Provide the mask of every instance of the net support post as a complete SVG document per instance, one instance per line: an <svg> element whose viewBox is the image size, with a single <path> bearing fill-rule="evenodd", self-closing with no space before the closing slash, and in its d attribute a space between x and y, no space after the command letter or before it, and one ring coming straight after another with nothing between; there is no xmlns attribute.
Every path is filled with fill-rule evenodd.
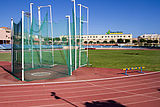
<svg viewBox="0 0 160 107"><path fill-rule="evenodd" d="M23 82L25 78L23 77L25 76L24 73L24 11L22 11L22 80Z"/></svg>
<svg viewBox="0 0 160 107"><path fill-rule="evenodd" d="M13 18L11 18L11 72L15 71L14 70L14 68L13 63L14 65L13 61L14 57L13 59Z"/></svg>
<svg viewBox="0 0 160 107"><path fill-rule="evenodd" d="M74 25L75 29L75 71L77 68L77 37L76 24L76 3L75 2L77 1L73 0L72 1L74 4L74 17L75 27Z"/></svg>
<svg viewBox="0 0 160 107"><path fill-rule="evenodd" d="M52 15L52 9L51 5L47 5L50 7L50 18L51 26L51 30L52 42L52 60L54 66L54 51L53 38L53 28Z"/></svg>
<svg viewBox="0 0 160 107"><path fill-rule="evenodd" d="M69 74L70 75L72 75L72 50L71 37L71 31L70 20L70 16L68 15L65 17L68 18L68 26L69 30L68 28L69 32L68 30L69 34L69 57L70 55L69 59L70 57L69 61L70 59L69 66L70 68L68 69L70 69Z"/></svg>
<svg viewBox="0 0 160 107"><path fill-rule="evenodd" d="M42 48L41 43L42 45L41 34L40 30L41 28L41 17L40 10L40 6L38 6L38 12L39 24L39 39L40 43L39 41L40 45L40 64L42 64Z"/></svg>
<svg viewBox="0 0 160 107"><path fill-rule="evenodd" d="M31 46L32 58L32 68L34 68L34 53L33 50L34 52L33 47L34 44L33 43L33 38L32 37L30 37L31 39ZM33 3L30 3L30 19L31 27L32 29L33 16L32 17L33 14L32 9L33 11L32 5L33 7ZM31 34L30 34L30 36L33 36Z"/></svg>
<svg viewBox="0 0 160 107"><path fill-rule="evenodd" d="M88 27L89 23L89 8L87 7L86 6L87 10L87 63L89 66L89 61L88 48L88 39L89 29L89 25Z"/></svg>
<svg viewBox="0 0 160 107"><path fill-rule="evenodd" d="M80 45L79 52L79 67L81 67L81 47L82 43L81 42L82 42L81 38L82 32L81 33L82 28L81 30L82 24L81 26L82 20L82 16L81 18L82 14L82 11L81 13L82 7L82 5L80 4L77 5L80 6L80 27L79 31L80 29L79 33L80 32L79 36L80 40Z"/></svg>

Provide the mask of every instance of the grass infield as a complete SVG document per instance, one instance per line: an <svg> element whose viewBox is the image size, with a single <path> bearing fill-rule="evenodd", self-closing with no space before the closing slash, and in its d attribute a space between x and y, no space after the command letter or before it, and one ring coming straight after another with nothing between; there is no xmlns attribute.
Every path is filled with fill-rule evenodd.
<svg viewBox="0 0 160 107"><path fill-rule="evenodd" d="M116 68L120 69L128 67L138 67L143 66L146 68L143 70L152 71L160 71L160 50L90 50L89 53L89 60L92 65L92 67L96 67L111 68Z"/></svg>
<svg viewBox="0 0 160 107"><path fill-rule="evenodd" d="M152 71L160 71L160 50L89 50L89 61L92 65L92 67L96 67L111 68L115 68L120 69L128 67L138 67L143 66L146 68L143 70ZM0 61L11 61L11 54L9 53L0 53ZM50 58L49 56L48 58Z"/></svg>

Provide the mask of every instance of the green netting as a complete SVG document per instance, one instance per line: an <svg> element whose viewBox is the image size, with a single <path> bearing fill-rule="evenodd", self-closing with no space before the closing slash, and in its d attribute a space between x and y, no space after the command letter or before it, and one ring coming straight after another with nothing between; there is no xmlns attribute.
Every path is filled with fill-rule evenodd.
<svg viewBox="0 0 160 107"><path fill-rule="evenodd" d="M17 24L14 23L13 27L14 31L13 38L13 73L18 79L22 79L23 75L22 73L24 69L24 79L26 81L27 81L43 79L52 79L56 78L65 77L71 75L74 69L84 65L87 64L88 59L87 58L87 54L85 50L85 48L82 43L82 49L80 49L80 42L83 42L82 40L80 41L80 21L78 17L76 20L76 26L77 28L75 33L75 26L74 17L73 20L70 24L71 24L71 49L70 51L69 38L69 31L68 24L67 20L61 20L57 22L53 22L53 27L54 28L52 29L50 19L47 12L43 18L42 16L42 20L39 24L39 20L34 19L33 17L32 24L31 24L30 20L30 16L27 14L24 15L24 22L22 23L22 20ZM75 39L76 40L78 44L75 44ZM82 35L83 33L83 28L81 25L82 29ZM24 28L21 27L23 23L24 27ZM76 39L75 38L75 34L77 35ZM52 36L52 30L54 31ZM23 32L22 33L22 29L25 31ZM75 61L76 58L76 63ZM78 63L80 62L81 64ZM24 68L23 67L24 64Z"/></svg>
<svg viewBox="0 0 160 107"><path fill-rule="evenodd" d="M13 60L13 63L12 61L13 67L13 72L14 76L20 79L22 79L21 74L22 76L22 56L21 58L22 54L22 35L21 37L22 33L22 26L21 28L22 24L22 20L17 24L13 23L14 28L13 41L14 39L13 44L13 54L12 52L13 58L12 56Z"/></svg>

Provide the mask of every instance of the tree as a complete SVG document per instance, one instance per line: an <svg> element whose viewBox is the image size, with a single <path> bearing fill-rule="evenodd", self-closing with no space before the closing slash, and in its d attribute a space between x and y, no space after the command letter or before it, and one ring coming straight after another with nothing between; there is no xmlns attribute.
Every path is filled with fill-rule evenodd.
<svg viewBox="0 0 160 107"><path fill-rule="evenodd" d="M150 40L147 40L147 43L152 43L154 41Z"/></svg>
<svg viewBox="0 0 160 107"><path fill-rule="evenodd" d="M123 43L123 39L119 39L118 38L117 43Z"/></svg>
<svg viewBox="0 0 160 107"><path fill-rule="evenodd" d="M158 43L158 40L153 40L153 43Z"/></svg>
<svg viewBox="0 0 160 107"><path fill-rule="evenodd" d="M80 39L77 39L77 43L81 42L80 41Z"/></svg>
<svg viewBox="0 0 160 107"><path fill-rule="evenodd" d="M137 43L137 40L134 40L131 42L136 43Z"/></svg>
<svg viewBox="0 0 160 107"><path fill-rule="evenodd" d="M62 37L62 41L67 41L67 38L66 37Z"/></svg>
<svg viewBox="0 0 160 107"><path fill-rule="evenodd" d="M92 44L93 42L94 41L89 41L89 44Z"/></svg>
<svg viewBox="0 0 160 107"><path fill-rule="evenodd" d="M129 43L130 41L130 39L125 39L125 43Z"/></svg>
<svg viewBox="0 0 160 107"><path fill-rule="evenodd" d="M146 40L142 38L140 40L141 43L146 42Z"/></svg>
<svg viewBox="0 0 160 107"><path fill-rule="evenodd" d="M103 41L104 44L108 43L106 42L108 41Z"/></svg>
<svg viewBox="0 0 160 107"><path fill-rule="evenodd" d="M60 38L58 37L55 38L56 41L60 41Z"/></svg>
<svg viewBox="0 0 160 107"><path fill-rule="evenodd" d="M84 41L84 44L87 44L87 41Z"/></svg>
<svg viewBox="0 0 160 107"><path fill-rule="evenodd" d="M139 45L144 46L144 43L147 41L145 39L141 38L139 42L142 43Z"/></svg>
<svg viewBox="0 0 160 107"><path fill-rule="evenodd" d="M100 41L97 41L97 44L100 44Z"/></svg>
<svg viewBox="0 0 160 107"><path fill-rule="evenodd" d="M113 40L111 40L110 43L115 43L115 41Z"/></svg>

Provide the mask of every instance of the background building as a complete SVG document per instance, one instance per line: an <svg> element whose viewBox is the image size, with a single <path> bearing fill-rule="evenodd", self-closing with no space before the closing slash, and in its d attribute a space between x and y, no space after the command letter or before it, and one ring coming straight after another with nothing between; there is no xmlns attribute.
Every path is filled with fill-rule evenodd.
<svg viewBox="0 0 160 107"><path fill-rule="evenodd" d="M5 27L0 27L0 44L10 44L11 42L11 30L9 28Z"/></svg>
<svg viewBox="0 0 160 107"><path fill-rule="evenodd" d="M82 37L84 41L85 44L87 42L87 38L88 36L88 40L89 44L96 43L94 44L101 43L132 43L132 34L108 34L104 35L83 35Z"/></svg>
<svg viewBox="0 0 160 107"><path fill-rule="evenodd" d="M138 37L138 42L140 46L156 46L160 45L160 34L144 34Z"/></svg>

